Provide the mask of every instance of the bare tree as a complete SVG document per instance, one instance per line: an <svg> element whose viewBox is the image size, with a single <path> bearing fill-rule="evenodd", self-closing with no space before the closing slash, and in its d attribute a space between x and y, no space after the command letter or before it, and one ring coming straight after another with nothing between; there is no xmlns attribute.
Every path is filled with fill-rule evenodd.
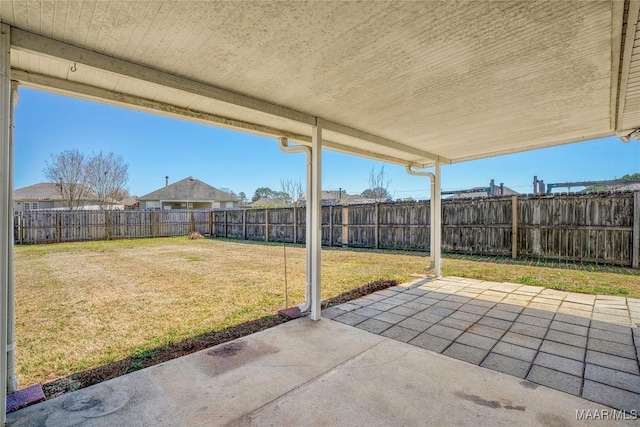
<svg viewBox="0 0 640 427"><path fill-rule="evenodd" d="M378 202L390 200L392 197L389 192L389 188L392 181L390 177L386 173L382 165L378 171L373 167L372 168L369 175L369 188L362 193L362 196L374 199Z"/></svg>
<svg viewBox="0 0 640 427"><path fill-rule="evenodd" d="M87 185L87 175L86 170L87 160L84 154L77 150L67 150L55 155L52 154L50 162L47 162L43 172L46 179L57 185L66 206L70 209L77 209L82 201L86 200L88 196Z"/></svg>
<svg viewBox="0 0 640 427"><path fill-rule="evenodd" d="M286 178L288 179L281 179L280 184L281 182L282 192L288 195L289 199L294 205L299 206L302 202L302 200L305 195L304 187L300 178L296 179Z"/></svg>
<svg viewBox="0 0 640 427"><path fill-rule="evenodd" d="M94 193L101 208L105 208L113 204L115 200L111 198L115 195L122 194L128 181L128 164L125 163L122 157L111 153L105 154L102 152L91 157L86 164L86 185Z"/></svg>
<svg viewBox="0 0 640 427"><path fill-rule="evenodd" d="M239 198L238 193L237 195L234 191L227 187L221 187L218 189L229 194L233 196L234 197Z"/></svg>
<svg viewBox="0 0 640 427"><path fill-rule="evenodd" d="M132 196L127 189L118 189L120 190L115 190L111 193L108 196L109 199L115 201L119 202L125 199L130 197L134 197L135 198L137 196Z"/></svg>

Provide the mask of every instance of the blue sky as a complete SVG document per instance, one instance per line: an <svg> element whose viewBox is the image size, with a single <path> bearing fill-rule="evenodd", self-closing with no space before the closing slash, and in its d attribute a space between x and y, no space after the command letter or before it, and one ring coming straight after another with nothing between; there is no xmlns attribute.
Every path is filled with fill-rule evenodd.
<svg viewBox="0 0 640 427"><path fill-rule="evenodd" d="M190 175L217 187L227 187L238 193L243 191L250 199L256 188L264 186L280 191L280 179L304 179L305 169L304 156L281 153L276 140L165 117L89 102L21 87L19 103L15 111L15 189L45 181L42 171L51 155L72 148L88 153L102 151L120 154L129 165L129 189L132 194L142 195L162 187L168 174L171 183ZM492 178L522 193L531 193L534 174L547 183L553 182L614 179L625 174L640 172L640 144L636 141L624 145L618 138L611 137L597 140L444 166L442 170L442 190L453 190L488 185ZM428 198L428 179L407 175L401 167L324 150L323 155L323 189L332 190L342 188L353 194L367 189L370 169L383 166L391 179L390 192L397 198L412 197L418 199Z"/></svg>

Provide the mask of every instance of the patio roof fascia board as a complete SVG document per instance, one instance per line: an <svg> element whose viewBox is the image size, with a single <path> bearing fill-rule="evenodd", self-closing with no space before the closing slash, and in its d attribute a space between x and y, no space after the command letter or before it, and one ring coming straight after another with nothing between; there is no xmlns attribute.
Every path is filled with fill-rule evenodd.
<svg viewBox="0 0 640 427"><path fill-rule="evenodd" d="M611 41L612 39L611 72L610 111L610 125L611 129L616 129L618 121L619 98L621 87L621 81L620 66L622 51L622 33L624 18L624 1L614 2L612 6L612 26Z"/></svg>
<svg viewBox="0 0 640 427"><path fill-rule="evenodd" d="M127 61L23 30L16 27L11 27L12 48L23 51L63 60L84 65L116 74L195 94L204 96L224 102L258 111L313 126L315 122L315 117L311 115L210 85L178 76L146 66Z"/></svg>
<svg viewBox="0 0 640 427"><path fill-rule="evenodd" d="M619 136L623 136L631 131L620 128L622 121L625 108L626 95L632 57L633 48L638 21L640 14L640 0L630 0L627 18L627 24L624 45L624 52L622 52L622 66L620 72L620 78L617 109L616 114L616 131Z"/></svg>
<svg viewBox="0 0 640 427"><path fill-rule="evenodd" d="M323 120L323 129L325 130L332 131L374 143L383 146L401 151L421 157L445 163L451 163L451 160L442 156L429 152L402 144L394 141L346 126L327 120Z"/></svg>
<svg viewBox="0 0 640 427"><path fill-rule="evenodd" d="M319 117L211 85L175 75L152 68L93 51L29 32L16 27L11 27L11 46L17 50L85 65L112 73L205 97L278 117L313 126L317 123ZM450 160L445 157L375 135L344 125L322 119L328 125L326 129L349 136L426 159L450 163ZM351 151L351 147L343 146L351 153L359 155L356 151ZM402 161L400 164L405 165L412 162Z"/></svg>
<svg viewBox="0 0 640 427"><path fill-rule="evenodd" d="M242 131L262 136L278 138L285 137L290 140L311 146L311 137L293 132L218 115L172 105L140 97L54 77L12 68L12 79L16 80L25 86L74 97L155 114L161 114L169 117L186 120L208 125L214 125L224 128ZM409 162L398 158L348 146L325 139L322 143L324 147L330 150L386 162L403 166L408 164L425 165L430 163Z"/></svg>
<svg viewBox="0 0 640 427"><path fill-rule="evenodd" d="M587 141L594 139L616 136L616 131L612 130L610 131L584 135L576 138L568 138L554 141L547 144L536 145L522 148L509 149L475 155L467 156L454 159L451 163L459 163L474 160L489 158L505 155L535 150L568 144Z"/></svg>

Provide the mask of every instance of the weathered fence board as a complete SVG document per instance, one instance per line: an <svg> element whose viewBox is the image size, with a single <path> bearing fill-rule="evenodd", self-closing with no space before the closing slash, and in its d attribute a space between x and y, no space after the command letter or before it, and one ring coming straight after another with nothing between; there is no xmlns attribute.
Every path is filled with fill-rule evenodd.
<svg viewBox="0 0 640 427"><path fill-rule="evenodd" d="M632 193L613 193L513 196L493 198L444 200L442 204L442 248L445 252L594 262L637 267L640 257L640 192ZM193 231L216 237L294 243L305 243L306 213L304 207L289 208L204 211L200 210L140 211L32 211L15 214L15 239L17 243L36 243L185 235ZM430 239L430 202L412 202L344 206L323 206L322 211L322 245L428 251Z"/></svg>
<svg viewBox="0 0 640 427"><path fill-rule="evenodd" d="M524 256L568 260L578 260L623 265L631 265L633 247L632 243L634 206L632 193L615 193L611 194L547 196L538 196L519 199L518 213L519 217L519 253Z"/></svg>
<svg viewBox="0 0 640 427"><path fill-rule="evenodd" d="M352 247L367 248L375 247L376 238L375 233L376 222L374 205L355 205L348 207L348 246Z"/></svg>
<svg viewBox="0 0 640 427"><path fill-rule="evenodd" d="M444 201L442 205L442 214L443 232L442 237L443 251L447 252L490 255L510 255L512 251L512 203L510 198L472 199L449 201Z"/></svg>
<svg viewBox="0 0 640 427"><path fill-rule="evenodd" d="M181 211L175 210L165 211L30 211L16 214L14 219L15 239L16 243L44 243L131 238L162 237L186 235L194 230L203 234L210 234L210 216L214 213L210 211Z"/></svg>
<svg viewBox="0 0 640 427"><path fill-rule="evenodd" d="M394 204L378 204L378 211L377 227L378 231L378 247L384 249L423 250L429 250L430 228L430 209L429 204L421 203L396 203Z"/></svg>

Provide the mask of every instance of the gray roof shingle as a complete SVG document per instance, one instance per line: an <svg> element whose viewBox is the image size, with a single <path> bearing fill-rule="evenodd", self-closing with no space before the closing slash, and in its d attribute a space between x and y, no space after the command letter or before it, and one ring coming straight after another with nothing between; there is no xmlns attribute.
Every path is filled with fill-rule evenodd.
<svg viewBox="0 0 640 427"><path fill-rule="evenodd" d="M251 203L250 202L250 206L254 208L263 207L268 208L289 207L294 205L280 199L272 198L261 198L256 201Z"/></svg>
<svg viewBox="0 0 640 427"><path fill-rule="evenodd" d="M188 177L142 196L137 199L143 201L163 200L164 201L208 201L231 202L236 202L239 200L234 195L220 190L193 177Z"/></svg>
<svg viewBox="0 0 640 427"><path fill-rule="evenodd" d="M15 201L26 200L51 201L63 201L63 198L59 188L59 184L43 182L14 190L13 197ZM95 193L88 189L85 190L87 195L86 200L91 200L96 199Z"/></svg>

